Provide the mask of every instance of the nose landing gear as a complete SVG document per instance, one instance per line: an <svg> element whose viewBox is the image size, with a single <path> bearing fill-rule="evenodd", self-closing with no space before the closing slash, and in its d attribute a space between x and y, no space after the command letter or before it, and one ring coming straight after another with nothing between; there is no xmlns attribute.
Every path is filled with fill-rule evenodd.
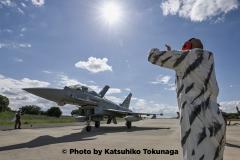
<svg viewBox="0 0 240 160"><path fill-rule="evenodd" d="M87 121L86 131L89 132L91 131L91 125L90 124L91 120L91 116L88 116Z"/></svg>

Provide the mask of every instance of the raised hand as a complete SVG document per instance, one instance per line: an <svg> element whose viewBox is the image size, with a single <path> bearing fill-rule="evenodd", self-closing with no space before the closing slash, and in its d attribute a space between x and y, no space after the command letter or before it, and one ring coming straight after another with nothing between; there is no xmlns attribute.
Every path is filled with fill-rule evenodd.
<svg viewBox="0 0 240 160"><path fill-rule="evenodd" d="M170 46L167 44L165 44L165 48L166 46L167 51L171 51L171 46Z"/></svg>

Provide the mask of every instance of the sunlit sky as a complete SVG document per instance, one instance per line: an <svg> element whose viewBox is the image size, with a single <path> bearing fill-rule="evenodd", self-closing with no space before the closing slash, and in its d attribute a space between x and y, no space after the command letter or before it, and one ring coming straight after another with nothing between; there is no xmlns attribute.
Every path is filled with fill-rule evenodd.
<svg viewBox="0 0 240 160"><path fill-rule="evenodd" d="M181 0L172 1L168 0L104 0L68 0L0 0L0 52L1 56L0 71L0 93L10 98L10 105L14 110L25 104L37 104L44 109L56 104L31 95L20 89L24 87L51 87L62 88L66 85L70 85L79 83L89 86L98 92L106 83L112 87L106 97L117 103L122 102L129 92L133 93L131 107L136 111L162 113L169 116L174 116L177 110L176 95L174 88L174 71L154 66L147 62L148 51L154 47L164 50L164 44L170 44L174 50L180 49L184 41L192 37L200 38L203 42L205 49L212 51L215 57L217 79L220 90L219 101L223 106L223 110L235 113L234 106L240 104L240 75L238 70L240 55L238 47L240 39L240 19L239 2L235 0L230 0L226 4L219 0L213 2L208 1L202 6L200 0L194 0L190 6ZM60 107L66 115L74 108L69 106Z"/></svg>

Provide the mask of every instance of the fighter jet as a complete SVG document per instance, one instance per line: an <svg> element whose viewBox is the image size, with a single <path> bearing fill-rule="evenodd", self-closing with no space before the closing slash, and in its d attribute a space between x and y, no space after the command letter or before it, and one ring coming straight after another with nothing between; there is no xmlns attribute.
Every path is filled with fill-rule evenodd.
<svg viewBox="0 0 240 160"><path fill-rule="evenodd" d="M48 88L23 88L23 90L35 95L51 101L56 102L60 106L67 104L78 105L81 112L80 118L86 120L87 124L86 129L87 133L91 131L91 127L90 122L93 121L95 122L95 127L98 128L100 127L100 121L103 121L106 116L107 119L107 124L110 124L112 120L114 124L118 124L117 123L116 117L120 117L125 119L127 128L131 129L132 122L142 120L141 115L156 115L149 113L136 113L129 109L130 102L131 100L132 94L131 92L121 104L117 104L103 97L110 87L107 85L98 93L88 87L79 85L75 85L71 86L66 86L62 89Z"/></svg>

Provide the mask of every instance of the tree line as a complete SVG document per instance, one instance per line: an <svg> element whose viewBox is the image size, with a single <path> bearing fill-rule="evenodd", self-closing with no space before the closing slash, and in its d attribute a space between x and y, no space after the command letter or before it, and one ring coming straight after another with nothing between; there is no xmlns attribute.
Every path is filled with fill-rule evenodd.
<svg viewBox="0 0 240 160"><path fill-rule="evenodd" d="M24 105L26 106L22 106L20 109L23 114L41 115L43 115L55 117L60 117L62 115L62 111L58 108L60 107L52 107L50 108L46 111L40 110L42 109L38 106L34 105ZM9 106L9 99L5 96L0 95L0 112L12 111L10 107Z"/></svg>

